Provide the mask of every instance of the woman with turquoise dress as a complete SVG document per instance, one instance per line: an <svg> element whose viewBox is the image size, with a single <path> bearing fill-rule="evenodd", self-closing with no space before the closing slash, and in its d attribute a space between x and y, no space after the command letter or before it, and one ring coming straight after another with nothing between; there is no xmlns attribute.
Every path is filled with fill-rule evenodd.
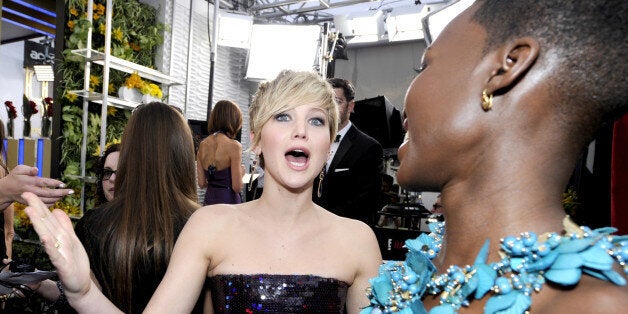
<svg viewBox="0 0 628 314"><path fill-rule="evenodd" d="M213 106L208 122L208 130L210 135L201 142L197 154L197 179L199 187L206 188L203 205L221 204L236 204L241 203L241 195L243 170L242 163L242 145L234 139L242 125L242 114L239 108L234 102L227 100L220 100Z"/></svg>
<svg viewBox="0 0 628 314"><path fill-rule="evenodd" d="M378 277L371 279L371 305L363 313L399 312L408 313L612 313L625 313L628 308L628 289L626 285L627 237L609 236L614 230L610 228L595 230L575 225L567 216L560 202L581 151L593 138L598 127L625 112L628 106L627 60L628 4L625 0L593 1L549 0L478 0L448 24L440 35L430 34L434 40L424 53L419 73L406 93L404 126L409 136L399 149L398 183L406 189L417 191L440 191L445 223L432 225L432 233L406 242L409 252L404 263L388 263L382 266Z"/></svg>

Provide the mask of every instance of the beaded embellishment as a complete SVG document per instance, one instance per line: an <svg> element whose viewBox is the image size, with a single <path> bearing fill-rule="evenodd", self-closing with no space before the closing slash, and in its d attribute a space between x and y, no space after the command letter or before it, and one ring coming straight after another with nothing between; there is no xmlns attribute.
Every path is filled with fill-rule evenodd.
<svg viewBox="0 0 628 314"><path fill-rule="evenodd" d="M623 266L624 274L628 275L628 236L615 236L609 235L617 230L610 227L593 230L587 227L579 227L566 216L563 223L565 227L565 235L550 233L539 236L532 232L525 232L516 237L512 236L501 239L500 261L487 264L489 241L485 242L473 264L462 267L454 265L450 266L445 273L436 274L436 269L431 260L436 257L442 246L442 240L445 230L445 222L433 223L429 225L431 232L405 242L408 252L404 262L388 262L380 266L379 276L369 280L371 287L367 293L371 304L360 313L428 313L421 302L424 295L440 295L440 305L430 309L429 314L456 313L462 306L468 306L473 299L480 299L490 294L484 309L485 313L524 313L530 308L532 291L539 292L546 280L562 286L572 286L579 282L582 273L622 286L626 285L626 279L612 269L614 261Z"/></svg>

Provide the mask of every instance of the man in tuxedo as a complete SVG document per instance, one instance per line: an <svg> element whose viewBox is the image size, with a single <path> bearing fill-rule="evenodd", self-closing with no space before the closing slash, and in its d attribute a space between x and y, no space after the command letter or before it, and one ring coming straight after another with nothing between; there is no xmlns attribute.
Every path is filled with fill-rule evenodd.
<svg viewBox="0 0 628 314"><path fill-rule="evenodd" d="M330 149L330 156L326 165L326 170L321 184L318 177L315 179L313 193L314 202L340 216L361 220L369 225L373 226L380 202L381 180L380 174L383 168L383 152L382 147L376 140L359 130L349 119L355 104L354 99L355 93L352 85L348 80L333 78L328 80L334 89L339 112L338 134ZM321 197L317 196L320 183Z"/></svg>

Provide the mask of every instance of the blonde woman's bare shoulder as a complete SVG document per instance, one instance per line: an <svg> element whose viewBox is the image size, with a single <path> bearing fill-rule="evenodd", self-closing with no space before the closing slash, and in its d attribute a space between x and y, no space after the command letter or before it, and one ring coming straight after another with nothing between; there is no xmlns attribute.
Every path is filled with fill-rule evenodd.
<svg viewBox="0 0 628 314"><path fill-rule="evenodd" d="M366 239L370 241L375 237L372 229L365 223L359 220L338 216L334 214L330 213L332 215L330 219L331 220L330 224L334 227L334 232L338 233L342 238L353 239Z"/></svg>
<svg viewBox="0 0 628 314"><path fill-rule="evenodd" d="M202 207L196 210L190 218L190 220L197 221L204 223L208 225L214 225L218 224L229 223L236 219L239 212L241 211L237 210L239 205L227 204L216 204Z"/></svg>

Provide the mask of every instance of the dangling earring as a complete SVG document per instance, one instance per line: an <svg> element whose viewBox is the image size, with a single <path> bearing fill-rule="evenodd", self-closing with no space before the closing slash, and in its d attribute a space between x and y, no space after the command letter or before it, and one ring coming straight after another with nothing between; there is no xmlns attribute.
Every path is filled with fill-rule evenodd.
<svg viewBox="0 0 628 314"><path fill-rule="evenodd" d="M322 185L326 169L325 166L320 173L319 176L319 181L317 189L317 194L318 198L322 197Z"/></svg>
<svg viewBox="0 0 628 314"><path fill-rule="evenodd" d="M248 190L249 192L252 191L252 186L254 174L256 170L256 167L257 161L259 157L257 154L256 157L252 164L252 166L250 170L250 176L248 186Z"/></svg>
<svg viewBox="0 0 628 314"><path fill-rule="evenodd" d="M486 112L491 110L492 108L492 106L493 94L488 95L487 92L486 88L482 93L481 104L482 109Z"/></svg>

